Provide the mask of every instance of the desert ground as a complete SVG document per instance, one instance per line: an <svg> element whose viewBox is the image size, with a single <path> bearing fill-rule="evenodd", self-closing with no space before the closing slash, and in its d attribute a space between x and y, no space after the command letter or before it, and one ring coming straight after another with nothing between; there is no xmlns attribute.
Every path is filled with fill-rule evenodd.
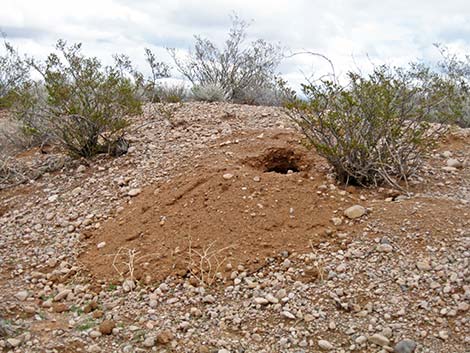
<svg viewBox="0 0 470 353"><path fill-rule="evenodd" d="M409 193L386 187L366 188L339 185L325 160L306 147L302 137L280 108L247 106L224 103L186 103L175 107L171 120L159 115L148 105L144 115L134 119L129 137L131 144L128 153L118 158L100 156L88 161L70 159L55 148L32 149L16 156L13 162L19 174L1 182L0 199L0 350L16 352L247 352L411 352L455 353L470 352L470 129L453 128L426 159L422 173L409 181Z"/></svg>

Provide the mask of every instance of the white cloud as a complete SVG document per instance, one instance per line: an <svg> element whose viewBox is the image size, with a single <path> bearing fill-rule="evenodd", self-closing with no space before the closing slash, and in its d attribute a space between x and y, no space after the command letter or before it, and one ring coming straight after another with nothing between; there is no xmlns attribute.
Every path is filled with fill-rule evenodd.
<svg viewBox="0 0 470 353"><path fill-rule="evenodd" d="M404 64L416 58L434 60L438 55L431 45L435 42L442 42L457 50L468 52L470 45L470 23L466 14L470 13L470 2L461 0L438 1L410 0L379 1L352 0L348 1L269 0L172 0L91 0L69 1L47 0L2 0L0 16L0 29L6 31L10 41L23 51L42 57L51 51L56 40L61 37L71 42L82 41L87 54L96 55L109 62L112 54L118 52L128 54L141 69L145 68L142 48L151 47L160 55L161 59L170 61L164 47L176 47L184 50L191 46L193 34L200 34L221 43L230 24L229 14L236 12L245 20L255 20L249 30L250 38L262 38L272 41L278 41L293 51L308 50L322 53L333 60L338 71L343 72L356 66L367 66L370 59L374 63ZM307 73L314 71L321 73L329 68L326 62L308 55L290 58L281 66L282 72L295 84L302 80L301 70Z"/></svg>

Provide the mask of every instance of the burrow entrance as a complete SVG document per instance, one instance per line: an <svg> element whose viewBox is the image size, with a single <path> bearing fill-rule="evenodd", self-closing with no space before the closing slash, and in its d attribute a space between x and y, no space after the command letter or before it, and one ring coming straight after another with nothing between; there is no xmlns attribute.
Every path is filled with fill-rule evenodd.
<svg viewBox="0 0 470 353"><path fill-rule="evenodd" d="M251 158L247 161L249 165L264 172L272 172L282 174L295 173L299 172L305 168L302 164L303 156L292 149L286 148L271 148L264 151L262 155L257 157Z"/></svg>

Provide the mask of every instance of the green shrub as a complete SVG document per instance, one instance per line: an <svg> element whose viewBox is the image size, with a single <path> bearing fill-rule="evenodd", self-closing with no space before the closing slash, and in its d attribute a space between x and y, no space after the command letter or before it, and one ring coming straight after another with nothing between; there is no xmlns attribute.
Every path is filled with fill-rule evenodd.
<svg viewBox="0 0 470 353"><path fill-rule="evenodd" d="M352 72L348 73L348 82L345 86L329 81L302 85L306 100L298 99L288 104L290 117L298 124L305 135L309 144L315 147L319 154L325 157L333 167L339 180L345 184L376 185L386 182L394 186L399 186L400 179L405 181L421 167L423 154L431 147L435 139L443 129L439 127L431 127L428 121L428 114L433 111L443 119L451 119L454 113L442 107L442 102L453 95L453 88L437 76L424 72L422 67L416 67L412 70L394 69L384 66L375 68L368 77Z"/></svg>
<svg viewBox="0 0 470 353"><path fill-rule="evenodd" d="M124 56L115 56L115 64L111 66L103 66L97 58L81 55L81 44L75 44L68 47L64 41L59 40L56 46L58 53L51 53L43 64L29 58L28 64L41 75L42 81L35 82L30 88L22 91L14 108L15 117L22 122L25 130L32 134L46 134L63 145L72 156L90 157L99 153L107 153L118 155L126 152L127 144L124 138L126 128L129 124L128 117L141 112L141 102L137 95L143 84L142 76L133 69L128 58Z"/></svg>
<svg viewBox="0 0 470 353"><path fill-rule="evenodd" d="M470 55L466 55L462 57L458 57L455 53L453 53L446 47L442 45L437 44L435 45L440 52L442 57L441 61L438 64L441 74L444 75L444 79L450 84L454 85L456 97L447 104L452 104L457 114L456 118L454 122L461 127L468 128L470 127Z"/></svg>
<svg viewBox="0 0 470 353"><path fill-rule="evenodd" d="M0 109L10 108L19 90L23 89L28 85L30 80L29 73L29 67L20 57L17 52L5 39L3 44L4 50L4 54L0 55Z"/></svg>
<svg viewBox="0 0 470 353"><path fill-rule="evenodd" d="M283 56L281 48L277 45L271 44L261 39L254 41L250 44L246 45L246 31L248 24L235 16L224 47L219 49L212 41L195 35L194 50L189 53L184 60L177 57L175 49L169 49L177 68L183 76L189 80L197 89L209 87L212 89L217 86L223 90L223 95L226 99L238 103L252 102L256 104L256 96L246 96L251 92L255 92L272 88L275 83L275 72Z"/></svg>

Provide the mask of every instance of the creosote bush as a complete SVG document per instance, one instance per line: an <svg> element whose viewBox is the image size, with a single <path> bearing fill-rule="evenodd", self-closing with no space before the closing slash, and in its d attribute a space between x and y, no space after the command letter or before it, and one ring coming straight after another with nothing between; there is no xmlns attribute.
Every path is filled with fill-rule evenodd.
<svg viewBox="0 0 470 353"><path fill-rule="evenodd" d="M179 57L174 49L170 49L170 53L179 72L195 86L196 90L215 91L214 87L218 87L223 90L222 96L228 100L237 103L261 104L257 97L260 91L274 90L276 87L275 72L283 56L281 46L271 44L260 38L247 45L246 41L248 24L234 15L232 26L229 31L228 37L223 48L219 48L210 40L196 35L194 49L183 59Z"/></svg>
<svg viewBox="0 0 470 353"><path fill-rule="evenodd" d="M2 53L0 56L0 109L10 108L14 101L18 91L22 90L30 83L29 68L27 64L22 60L13 46L4 39Z"/></svg>
<svg viewBox="0 0 470 353"><path fill-rule="evenodd" d="M99 153L108 153L114 155L119 155L127 151L127 143L124 137L126 128L129 124L128 116L141 113L141 102L137 94L143 83L142 75L134 71L127 56L115 56L115 64L111 66L103 66L97 58L84 56L81 52L81 43L67 46L65 41L59 40L56 46L58 53L51 53L43 64L32 59L27 60L28 65L41 75L42 81L34 82L29 88L22 91L14 107L14 112L17 119L21 121L26 131L31 134L46 134L63 145L72 156L90 157Z"/></svg>
<svg viewBox="0 0 470 353"><path fill-rule="evenodd" d="M432 127L428 121L428 114L432 112L439 115L442 120L452 119L454 112L442 104L450 97L454 97L453 86L449 85L438 76L423 71L418 66L410 70L396 69L383 66L375 68L370 75L366 76L352 72L348 73L348 85L342 85L329 81L302 85L306 100L298 99L287 104L291 118L299 125L310 145L314 146L320 155L324 156L333 167L338 179L345 184L355 184L366 186L387 183L398 188L400 180L405 182L421 168L423 154L431 147L435 139L442 131L442 127Z"/></svg>

